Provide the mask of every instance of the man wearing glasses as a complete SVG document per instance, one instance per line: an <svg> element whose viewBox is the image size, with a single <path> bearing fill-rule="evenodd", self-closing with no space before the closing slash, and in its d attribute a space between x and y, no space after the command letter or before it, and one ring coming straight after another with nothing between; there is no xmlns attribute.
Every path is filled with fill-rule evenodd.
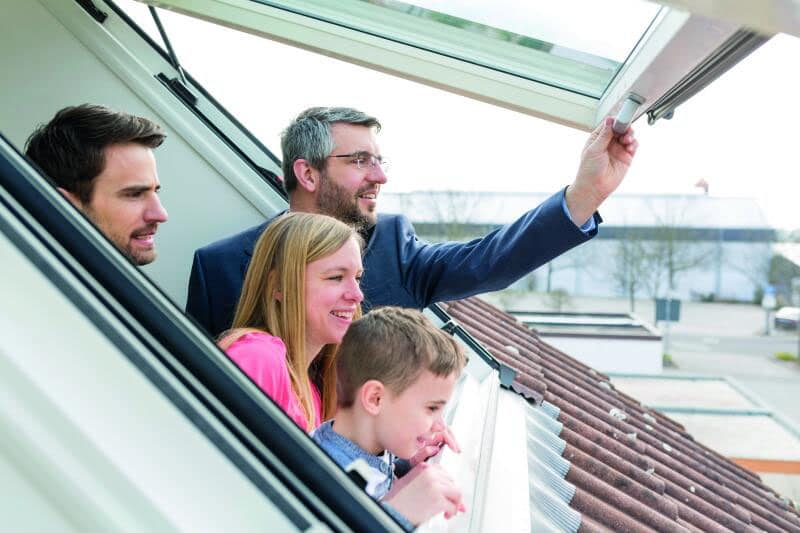
<svg viewBox="0 0 800 533"><path fill-rule="evenodd" d="M453 300L504 288L528 273L595 235L600 218L596 211L602 201L616 189L627 171L638 146L631 130L621 135L614 135L609 118L591 134L582 153L578 175L573 183L512 223L467 243L426 243L419 240L409 220L404 215L376 214L376 207L381 185L386 183L386 161L381 157L376 137L381 126L377 119L351 108L310 108L299 115L284 132L282 138L284 184L289 196L289 210L327 214L358 227L366 243L363 260L364 270L361 287L364 294L363 309L385 305L421 308L436 302ZM202 248L195 253L189 285L187 312L193 316L214 336L229 328L248 264L257 240L269 221Z"/></svg>

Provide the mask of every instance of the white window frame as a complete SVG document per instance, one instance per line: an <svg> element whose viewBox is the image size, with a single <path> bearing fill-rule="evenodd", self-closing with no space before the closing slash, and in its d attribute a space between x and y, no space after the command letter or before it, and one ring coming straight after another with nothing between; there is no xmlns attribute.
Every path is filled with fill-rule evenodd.
<svg viewBox="0 0 800 533"><path fill-rule="evenodd" d="M645 113L649 103L654 103L727 42L740 28L739 24L669 8L662 10L602 97L597 99L494 70L440 54L249 0L139 0L161 7L373 69L579 129L592 130L606 115L615 113L631 92L645 99L635 116Z"/></svg>

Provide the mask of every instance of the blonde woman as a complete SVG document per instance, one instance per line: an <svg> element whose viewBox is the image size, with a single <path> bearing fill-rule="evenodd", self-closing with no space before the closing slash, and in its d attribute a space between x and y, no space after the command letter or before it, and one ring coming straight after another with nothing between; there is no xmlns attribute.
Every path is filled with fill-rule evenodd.
<svg viewBox="0 0 800 533"><path fill-rule="evenodd" d="M337 403L336 388L335 354L339 343L353 320L360 316L360 304L363 298L359 285L362 273L361 239L351 227L329 216L304 213L289 213L278 218L268 226L257 243L247 271L231 330L222 334L219 344L234 362L303 429L309 432L334 415Z"/></svg>

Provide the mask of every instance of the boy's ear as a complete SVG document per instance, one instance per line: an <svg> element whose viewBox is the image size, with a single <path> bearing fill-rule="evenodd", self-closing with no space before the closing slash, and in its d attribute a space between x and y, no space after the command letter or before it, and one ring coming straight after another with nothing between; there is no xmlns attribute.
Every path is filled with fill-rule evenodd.
<svg viewBox="0 0 800 533"><path fill-rule="evenodd" d="M369 380L360 387L358 398L363 408L368 414L373 415L379 414L384 403L386 390L384 386L380 381L374 380Z"/></svg>
<svg viewBox="0 0 800 533"><path fill-rule="evenodd" d="M293 171L298 183L298 186L310 193L315 193L319 186L319 171L310 165L306 159L296 159L293 165Z"/></svg>

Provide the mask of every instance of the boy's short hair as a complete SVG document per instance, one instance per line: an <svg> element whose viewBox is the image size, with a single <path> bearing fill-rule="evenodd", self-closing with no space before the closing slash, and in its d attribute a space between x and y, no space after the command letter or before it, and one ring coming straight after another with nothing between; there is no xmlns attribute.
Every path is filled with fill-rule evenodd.
<svg viewBox="0 0 800 533"><path fill-rule="evenodd" d="M337 357L337 392L339 405L346 408L353 405L359 388L370 379L380 381L395 394L399 394L413 384L425 370L442 377L461 372L466 362L464 351L454 338L437 328L420 311L395 307L383 307L372 311L352 324L343 339Z"/></svg>

